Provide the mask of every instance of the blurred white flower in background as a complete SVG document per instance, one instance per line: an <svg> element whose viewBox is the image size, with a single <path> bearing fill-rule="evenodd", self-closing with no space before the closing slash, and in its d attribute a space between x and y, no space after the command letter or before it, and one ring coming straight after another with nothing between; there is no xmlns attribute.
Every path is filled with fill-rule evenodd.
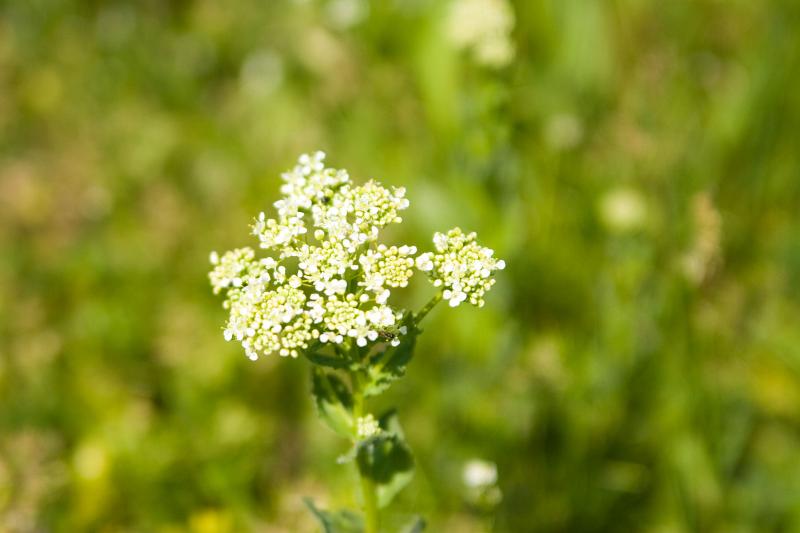
<svg viewBox="0 0 800 533"><path fill-rule="evenodd" d="M465 463L462 475L463 480L465 485L472 488L484 488L492 485L497 482L497 469L494 463L489 462L478 459L471 459Z"/></svg>
<svg viewBox="0 0 800 533"><path fill-rule="evenodd" d="M279 88L284 78L284 68L282 58L274 51L270 49L263 49L250 54L243 62L240 73L240 84L242 92L251 97L262 98L270 95Z"/></svg>
<svg viewBox="0 0 800 533"><path fill-rule="evenodd" d="M647 216L647 210L645 201L640 192L634 189L626 187L621 187L607 192L600 200L599 208L601 220L609 230L616 232L623 233L640 229L644 226Z"/></svg>
<svg viewBox="0 0 800 533"><path fill-rule="evenodd" d="M465 488L465 498L471 504L478 507L491 508L498 504L502 498L502 493L497 485L498 477L497 467L494 463L476 458L467 461L464 465L462 473L462 478Z"/></svg>
<svg viewBox="0 0 800 533"><path fill-rule="evenodd" d="M360 22L368 15L369 7L368 3L364 0L330 0L325 7L326 15L331 25L338 29L347 29L356 25Z"/></svg>
<svg viewBox="0 0 800 533"><path fill-rule="evenodd" d="M576 147L583 140L584 134L583 124L579 118L573 114L567 113L559 113L551 116L548 120L544 127L544 137L547 144L553 149L558 151L570 149Z"/></svg>
<svg viewBox="0 0 800 533"><path fill-rule="evenodd" d="M457 0L452 4L447 23L447 29L450 42L458 49L470 51L476 62L485 66L497 68L507 66L513 59L516 52L510 35L514 25L515 19L513 11L507 0Z"/></svg>

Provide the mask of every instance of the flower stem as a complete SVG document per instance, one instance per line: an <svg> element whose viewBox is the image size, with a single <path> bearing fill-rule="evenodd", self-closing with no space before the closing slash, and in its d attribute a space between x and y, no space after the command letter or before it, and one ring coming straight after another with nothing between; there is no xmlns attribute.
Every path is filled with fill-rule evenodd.
<svg viewBox="0 0 800 533"><path fill-rule="evenodd" d="M376 489L374 483L366 477L360 476L361 489L364 502L365 524L365 533L378 533L378 510Z"/></svg>
<svg viewBox="0 0 800 533"><path fill-rule="evenodd" d="M372 480L362 474L356 461L356 470L358 474L362 493L365 524L364 533L378 533L379 521L377 494L376 488ZM360 375L356 372L351 374L353 386L354 406L354 415L357 420L364 416L364 406L365 402Z"/></svg>
<svg viewBox="0 0 800 533"><path fill-rule="evenodd" d="M442 291L438 291L433 297L415 316L416 322L419 323L435 306L442 298Z"/></svg>

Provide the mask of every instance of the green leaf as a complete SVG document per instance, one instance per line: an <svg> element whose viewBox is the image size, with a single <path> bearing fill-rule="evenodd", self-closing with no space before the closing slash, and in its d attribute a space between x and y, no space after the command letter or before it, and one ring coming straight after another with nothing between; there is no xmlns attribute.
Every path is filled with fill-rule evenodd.
<svg viewBox="0 0 800 533"><path fill-rule="evenodd" d="M406 487L411 481L413 477L413 466L405 471L396 473L390 482L386 484L378 485L377 489L378 499L378 503L381 508L386 507L402 489Z"/></svg>
<svg viewBox="0 0 800 533"><path fill-rule="evenodd" d="M413 475L414 460L409 448L400 435L388 432L383 432L358 444L356 460L361 475L371 479L377 486L378 502L381 507L386 506L394 497L397 493L409 483Z"/></svg>
<svg viewBox="0 0 800 533"><path fill-rule="evenodd" d="M413 476L413 455L412 458L412 467L406 471L397 474L390 484L378 486L378 492L379 502L381 506L387 505L394 497L401 490L410 482ZM396 409L392 408L379 417L379 425L384 432L397 436L403 444L408 449L403 431L400 425Z"/></svg>
<svg viewBox="0 0 800 533"><path fill-rule="evenodd" d="M341 510L333 512L322 510L316 507L310 498L304 498L304 502L320 523L323 533L363 533L363 523L361 517L349 510Z"/></svg>
<svg viewBox="0 0 800 533"><path fill-rule="evenodd" d="M399 345L395 347L390 347L384 352L373 357L368 368L370 379L364 390L365 396L375 396L385 391L392 383L405 375L406 367L414 355L417 337L421 331L415 326L413 313L408 312L401 323L407 328L407 333L402 337Z"/></svg>
<svg viewBox="0 0 800 533"><path fill-rule="evenodd" d="M351 367L352 362L337 356L320 353L321 352L306 352L306 357L314 364L331 368L341 369Z"/></svg>
<svg viewBox="0 0 800 533"><path fill-rule="evenodd" d="M381 415L378 420L379 427L386 432L397 435L403 439L404 439L404 434L399 422L399 419L397 415L397 411L395 408L391 408Z"/></svg>
<svg viewBox="0 0 800 533"><path fill-rule="evenodd" d="M349 389L339 376L325 371L317 367L312 367L312 391L320 416L330 428L343 437L349 438L353 435L354 423L352 411L353 405L353 398Z"/></svg>
<svg viewBox="0 0 800 533"><path fill-rule="evenodd" d="M357 446L353 445L346 453L339 456L336 460L337 464L346 464L355 460L357 452Z"/></svg>

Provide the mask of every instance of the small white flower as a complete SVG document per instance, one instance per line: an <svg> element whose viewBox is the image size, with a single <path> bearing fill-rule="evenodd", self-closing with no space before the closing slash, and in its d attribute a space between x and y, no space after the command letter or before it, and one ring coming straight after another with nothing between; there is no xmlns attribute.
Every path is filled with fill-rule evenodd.
<svg viewBox="0 0 800 533"><path fill-rule="evenodd" d="M385 305L390 295L390 291L387 289L385 289L379 293L375 298L376 303L380 305Z"/></svg>
<svg viewBox="0 0 800 533"><path fill-rule="evenodd" d="M399 318L388 306L381 305L370 309L366 314L368 320L373 324L381 328L388 328L394 325Z"/></svg>
<svg viewBox="0 0 800 533"><path fill-rule="evenodd" d="M418 269L422 271L427 272L431 271L434 267L432 260L432 253L428 252L422 254L416 258L416 265Z"/></svg>
<svg viewBox="0 0 800 533"><path fill-rule="evenodd" d="M493 463L477 459L472 459L465 464L463 469L462 476L464 484L468 487L473 488L485 488L494 485L497 481L497 466Z"/></svg>
<svg viewBox="0 0 800 533"><path fill-rule="evenodd" d="M435 247L438 252L443 252L447 249L448 243L447 236L444 234L438 232L434 234L433 241Z"/></svg>

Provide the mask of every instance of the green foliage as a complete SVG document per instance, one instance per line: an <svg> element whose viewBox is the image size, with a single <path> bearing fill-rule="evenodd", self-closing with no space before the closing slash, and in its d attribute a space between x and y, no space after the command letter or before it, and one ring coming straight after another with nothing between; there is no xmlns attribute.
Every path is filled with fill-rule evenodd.
<svg viewBox="0 0 800 533"><path fill-rule="evenodd" d="M359 515L349 510L341 510L334 512L321 510L316 507L310 498L305 498L304 501L306 505L318 520L322 528L323 533L363 533L363 521Z"/></svg>
<svg viewBox="0 0 800 533"><path fill-rule="evenodd" d="M338 375L313 367L312 372L312 393L320 416L327 425L342 437L351 438L354 432L353 399L350 389Z"/></svg>
<svg viewBox="0 0 800 533"><path fill-rule="evenodd" d="M408 312L401 323L407 328L407 334L402 337L400 342L396 347L387 346L385 350L374 355L370 360L367 369L369 380L364 392L366 396L376 396L387 390L391 384L405 375L407 366L413 357L417 342L417 338L421 331L416 325L413 313Z"/></svg>
<svg viewBox="0 0 800 533"><path fill-rule="evenodd" d="M334 369L344 369L353 367L353 362L335 355L324 354L313 350L304 354L313 364Z"/></svg>
<svg viewBox="0 0 800 533"><path fill-rule="evenodd" d="M399 423L396 410L392 409L382 416L379 421L381 429L394 440L390 447L389 453L385 453L385 460L388 464L380 468L391 473L389 480L384 482L379 482L378 489L378 502L381 507L386 507L402 489L411 482L414 472L414 464L412 456ZM425 521L419 517L415 522L409 525L410 529L419 528L424 529ZM359 445L358 458L362 458L362 449ZM371 459L375 461L379 460L376 453ZM366 460L370 460L367 453Z"/></svg>
<svg viewBox="0 0 800 533"><path fill-rule="evenodd" d="M379 434L358 444L356 460L359 469L362 475L370 479L378 485L379 503L381 507L386 506L399 491L409 483L413 474L413 458L407 444L396 434Z"/></svg>
<svg viewBox="0 0 800 533"><path fill-rule="evenodd" d="M391 483L396 475L409 471L413 466L413 458L405 443L395 434L380 434L363 441L359 445L356 460L361 473L376 483L384 485Z"/></svg>

